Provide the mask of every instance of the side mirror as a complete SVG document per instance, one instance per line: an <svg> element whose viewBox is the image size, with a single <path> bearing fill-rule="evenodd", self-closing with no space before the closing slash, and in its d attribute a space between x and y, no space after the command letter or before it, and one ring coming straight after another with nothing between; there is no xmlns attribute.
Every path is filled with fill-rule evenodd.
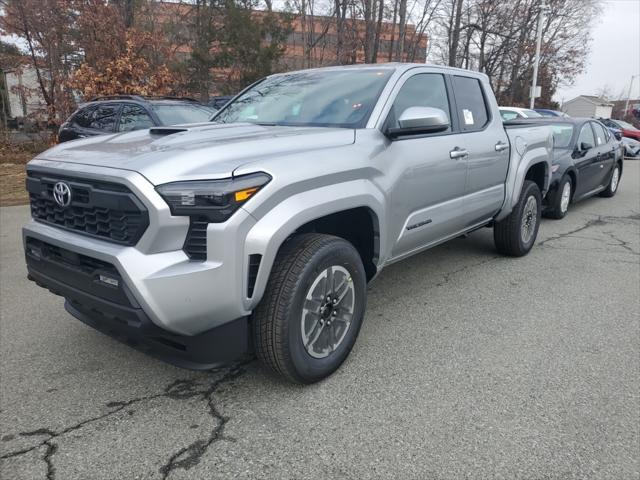
<svg viewBox="0 0 640 480"><path fill-rule="evenodd" d="M580 145L580 151L585 152L593 148L593 145L589 143L585 142L582 142Z"/></svg>
<svg viewBox="0 0 640 480"><path fill-rule="evenodd" d="M410 107L403 111L398 120L398 127L387 129L386 134L393 139L403 135L410 135L432 133L442 132L448 129L450 125L449 119L446 113L440 109L429 107Z"/></svg>

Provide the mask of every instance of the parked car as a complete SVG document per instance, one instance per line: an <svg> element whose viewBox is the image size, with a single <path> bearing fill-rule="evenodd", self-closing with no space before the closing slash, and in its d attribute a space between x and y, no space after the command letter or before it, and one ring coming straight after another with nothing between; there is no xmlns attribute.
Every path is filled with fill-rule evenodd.
<svg viewBox="0 0 640 480"><path fill-rule="evenodd" d="M631 124L623 120L607 119L600 120L608 127L615 128L621 130L623 137L631 138L640 141L640 130L635 127Z"/></svg>
<svg viewBox="0 0 640 480"><path fill-rule="evenodd" d="M564 118L547 121L554 133L554 157L552 170L553 174L549 191L545 199L544 215L558 220L566 215L570 204L598 194L604 197L613 197L618 188L623 168L623 161L619 143L602 123L592 119Z"/></svg>
<svg viewBox="0 0 640 480"><path fill-rule="evenodd" d="M540 118L543 116L534 110L524 108L514 107L499 107L499 111L503 121L509 121L521 118Z"/></svg>
<svg viewBox="0 0 640 480"><path fill-rule="evenodd" d="M209 100L208 105L216 110L219 110L227 104L233 97L234 96L216 96L218 97L214 97Z"/></svg>
<svg viewBox="0 0 640 480"><path fill-rule="evenodd" d="M117 95L119 96L98 97L80 106L62 125L59 130L58 137L59 143L71 140L104 134L151 128L157 126L205 122L209 120L216 111L191 99L172 97L144 97L133 95Z"/></svg>
<svg viewBox="0 0 640 480"><path fill-rule="evenodd" d="M23 228L28 274L36 283L66 298L66 309L79 320L184 367L208 368L234 359L252 349L267 367L294 382L311 383L336 371L352 349L364 318L367 284L386 266L441 243L484 227L492 227L497 251L510 256L525 256L533 247L539 227L542 204L551 176L553 138L549 125L503 125L487 76L477 72L418 64L392 64L325 68L273 75L253 85L218 113L210 124L161 127L58 145L29 162L27 182L33 220Z"/></svg>
<svg viewBox="0 0 640 480"><path fill-rule="evenodd" d="M624 153L624 156L633 158L640 156L640 141L635 140L627 137L623 137L621 141Z"/></svg>
<svg viewBox="0 0 640 480"><path fill-rule="evenodd" d="M559 111L548 109L533 109L543 117L570 117L566 113Z"/></svg>

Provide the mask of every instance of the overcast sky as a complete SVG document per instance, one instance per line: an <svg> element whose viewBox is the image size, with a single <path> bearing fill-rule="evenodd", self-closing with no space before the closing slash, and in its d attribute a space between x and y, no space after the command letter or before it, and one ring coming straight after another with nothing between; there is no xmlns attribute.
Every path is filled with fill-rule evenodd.
<svg viewBox="0 0 640 480"><path fill-rule="evenodd" d="M600 17L593 26L592 41L584 73L577 77L573 85L559 88L554 99L558 101L567 101L581 94L592 95L598 93L604 86L608 86L613 99L617 99L623 91L626 98L632 75L636 75L634 82L631 96L636 99L640 98L640 0L605 0L603 4L603 11Z"/></svg>

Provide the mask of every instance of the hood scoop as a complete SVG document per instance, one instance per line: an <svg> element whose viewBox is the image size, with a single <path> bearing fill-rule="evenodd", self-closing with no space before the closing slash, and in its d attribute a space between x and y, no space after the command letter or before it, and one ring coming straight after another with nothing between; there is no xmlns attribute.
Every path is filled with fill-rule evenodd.
<svg viewBox="0 0 640 480"><path fill-rule="evenodd" d="M179 127L157 127L149 129L149 133L152 135L162 136L166 136L171 135L177 133L189 131L189 128Z"/></svg>

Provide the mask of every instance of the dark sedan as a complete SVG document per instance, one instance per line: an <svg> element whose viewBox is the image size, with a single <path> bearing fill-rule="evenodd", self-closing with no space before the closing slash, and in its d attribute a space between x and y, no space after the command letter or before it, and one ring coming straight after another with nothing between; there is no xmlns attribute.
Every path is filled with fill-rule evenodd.
<svg viewBox="0 0 640 480"><path fill-rule="evenodd" d="M570 204L597 194L604 197L612 197L616 193L622 173L623 165L620 144L603 124L591 119L561 118L542 122L552 126L554 137L554 160L552 168L552 180L550 189L545 199L545 216L558 219L565 217Z"/></svg>

